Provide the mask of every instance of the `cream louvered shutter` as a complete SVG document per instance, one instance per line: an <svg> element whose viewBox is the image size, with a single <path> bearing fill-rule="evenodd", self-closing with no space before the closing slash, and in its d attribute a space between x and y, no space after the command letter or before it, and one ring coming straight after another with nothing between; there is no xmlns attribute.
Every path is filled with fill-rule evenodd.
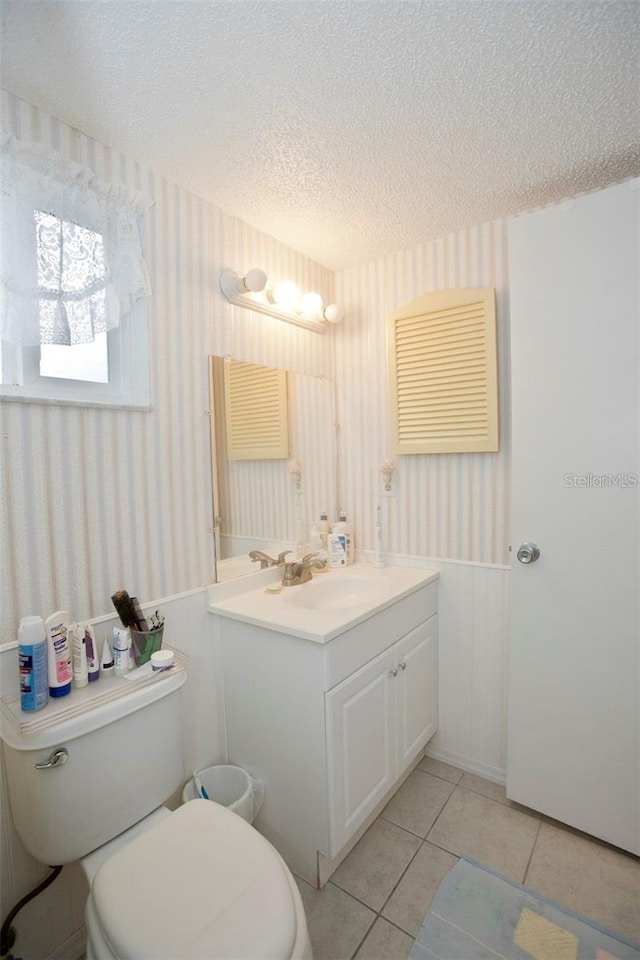
<svg viewBox="0 0 640 960"><path fill-rule="evenodd" d="M388 314L388 332L392 445L395 454L498 451L498 416L495 297L493 288L442 290L427 294Z"/></svg>
<svg viewBox="0 0 640 960"><path fill-rule="evenodd" d="M225 395L227 452L229 460L248 460L285 458L289 456L289 443L286 371L231 360L225 364Z"/></svg>

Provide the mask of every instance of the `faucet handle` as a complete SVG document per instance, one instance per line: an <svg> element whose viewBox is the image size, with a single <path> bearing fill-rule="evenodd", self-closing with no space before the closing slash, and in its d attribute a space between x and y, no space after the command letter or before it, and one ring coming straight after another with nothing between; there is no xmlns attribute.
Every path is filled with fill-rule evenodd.
<svg viewBox="0 0 640 960"><path fill-rule="evenodd" d="M299 583L299 574L297 571L298 565L298 561L288 561L283 563L284 569L282 581L282 586L287 586Z"/></svg>
<svg viewBox="0 0 640 960"><path fill-rule="evenodd" d="M291 553L291 550L286 550L278 554L278 557L276 563L277 566L282 566L286 563L284 558Z"/></svg>
<svg viewBox="0 0 640 960"><path fill-rule="evenodd" d="M308 567L312 566L320 569L324 567L327 563L326 559L321 558L314 552L308 554L303 557L301 563Z"/></svg>

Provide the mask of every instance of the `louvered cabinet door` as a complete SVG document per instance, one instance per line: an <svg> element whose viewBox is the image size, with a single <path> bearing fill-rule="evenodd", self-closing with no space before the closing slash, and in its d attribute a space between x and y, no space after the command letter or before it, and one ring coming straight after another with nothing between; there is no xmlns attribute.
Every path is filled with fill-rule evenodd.
<svg viewBox="0 0 640 960"><path fill-rule="evenodd" d="M289 448L287 376L284 370L231 360L224 364L227 455L229 460L283 459L289 455Z"/></svg>
<svg viewBox="0 0 640 960"><path fill-rule="evenodd" d="M494 288L436 290L388 314L388 345L392 446L395 453L405 454L497 451L498 447L498 410L495 298Z"/></svg>

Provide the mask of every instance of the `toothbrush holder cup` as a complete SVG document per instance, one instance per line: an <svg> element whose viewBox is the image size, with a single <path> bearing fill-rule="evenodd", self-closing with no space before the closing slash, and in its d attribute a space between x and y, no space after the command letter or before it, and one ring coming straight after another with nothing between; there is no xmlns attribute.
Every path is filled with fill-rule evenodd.
<svg viewBox="0 0 640 960"><path fill-rule="evenodd" d="M161 650L163 639L164 625L150 631L138 631L132 630L131 633L135 663L139 666L149 661L153 652Z"/></svg>

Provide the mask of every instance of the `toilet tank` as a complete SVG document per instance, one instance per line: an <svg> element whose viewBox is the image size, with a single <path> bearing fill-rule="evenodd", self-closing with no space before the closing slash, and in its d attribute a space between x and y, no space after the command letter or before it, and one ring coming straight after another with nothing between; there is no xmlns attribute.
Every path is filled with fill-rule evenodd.
<svg viewBox="0 0 640 960"><path fill-rule="evenodd" d="M184 781L180 731L179 690L187 677L183 669L175 670L140 687L132 680L109 678L97 682L95 694L90 688L71 692L67 704L51 703L29 721L15 705L11 711L3 704L0 730L5 754L8 790L14 824L25 848L36 860L53 866L78 860L123 832L165 802ZM69 753L65 762L39 769L36 764L46 762L60 749ZM113 698L104 703L105 694Z"/></svg>

